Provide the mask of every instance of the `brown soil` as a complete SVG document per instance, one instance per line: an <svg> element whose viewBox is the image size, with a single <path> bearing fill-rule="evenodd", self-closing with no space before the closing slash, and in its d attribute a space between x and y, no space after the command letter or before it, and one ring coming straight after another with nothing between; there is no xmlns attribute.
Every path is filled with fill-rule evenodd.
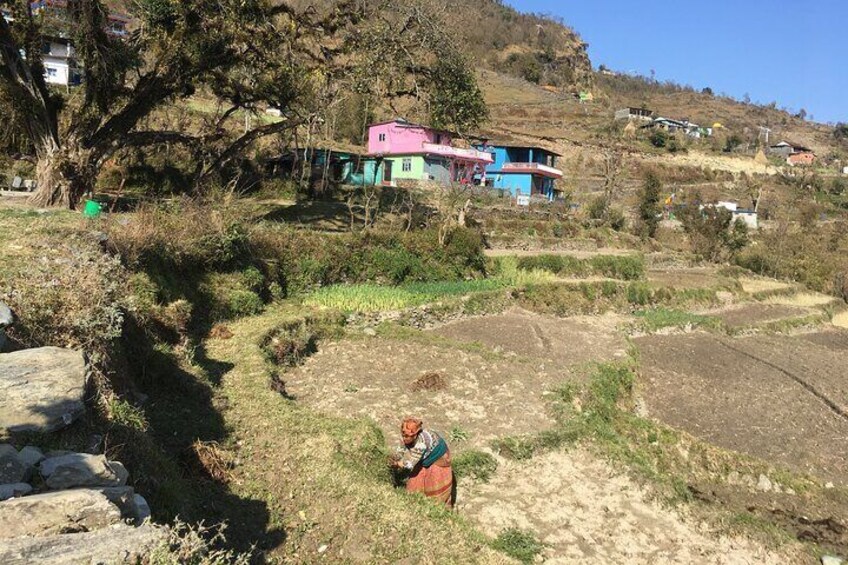
<svg viewBox="0 0 848 565"><path fill-rule="evenodd" d="M685 288L714 288L729 284L730 280L722 277L716 273L715 269L705 268L690 268L686 269L650 270L647 276L648 280L652 285L662 287Z"/></svg>
<svg viewBox="0 0 848 565"><path fill-rule="evenodd" d="M845 368L845 335L833 330L824 333L801 336L757 336L734 340L707 334L652 336L635 339L641 355L644 393L650 412L661 420L717 445L761 458L806 473L848 485L848 375Z"/></svg>
<svg viewBox="0 0 848 565"><path fill-rule="evenodd" d="M502 315L463 320L422 335L422 339L402 342L375 338L362 341L329 344L298 368L286 374L286 390L294 397L327 413L352 417L369 417L378 423L389 441L395 441L400 419L408 415L424 417L426 425L445 432L458 427L470 438L454 448L486 447L494 438L537 433L553 425L546 397L549 391L566 381L580 378L576 367L589 361L613 359L625 355L627 344L616 328L614 317L560 319L541 316L515 309ZM426 373L437 373L448 386L439 390L413 390L412 384ZM462 342L475 342L484 346L478 349L460 346Z"/></svg>
<svg viewBox="0 0 848 565"><path fill-rule="evenodd" d="M623 336L615 330L621 325L621 317L615 315L593 316L584 316L562 319L538 315L515 307L504 314L464 320L448 324L432 331L437 334L461 342L476 342L498 351L553 362L555 367L568 367L590 362L609 361L626 355L627 345Z"/></svg>
<svg viewBox="0 0 848 565"><path fill-rule="evenodd" d="M502 461L498 472L489 484L472 485L460 484L464 496L459 499L458 512L469 516L487 535L494 537L508 527L533 531L546 546L543 554L546 563L626 563L630 564L681 563L777 563L798 562L765 549L750 540L711 535L704 527L682 514L654 503L637 484L585 450L576 449L566 453L556 452L538 456L527 462Z"/></svg>
<svg viewBox="0 0 848 565"><path fill-rule="evenodd" d="M531 257L543 255L556 255L573 257L577 259L585 259L600 256L629 256L638 254L638 252L630 249L608 248L600 248L593 250L561 249L534 249L530 250L518 249L489 249L485 250L485 255L489 257L502 257L506 256L521 257Z"/></svg>
<svg viewBox="0 0 848 565"><path fill-rule="evenodd" d="M442 375L438 373L426 373L412 382L410 388L411 392L443 390L448 387L447 379Z"/></svg>
<svg viewBox="0 0 848 565"><path fill-rule="evenodd" d="M808 316L816 312L806 308L784 305L756 303L747 304L708 313L719 318L729 329L740 329L778 321Z"/></svg>

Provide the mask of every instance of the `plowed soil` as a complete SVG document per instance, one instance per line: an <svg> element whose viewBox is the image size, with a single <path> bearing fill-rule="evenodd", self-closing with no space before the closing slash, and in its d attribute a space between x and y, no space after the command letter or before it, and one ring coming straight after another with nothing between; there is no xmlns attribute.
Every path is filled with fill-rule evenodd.
<svg viewBox="0 0 848 565"><path fill-rule="evenodd" d="M774 304L750 303L722 310L709 312L709 314L718 317L729 329L739 329L811 315L816 312L810 309L794 306Z"/></svg>
<svg viewBox="0 0 848 565"><path fill-rule="evenodd" d="M635 340L641 356L645 400L652 415L669 424L715 444L845 485L848 480L848 333L835 329L801 336L761 336L733 339L707 334L648 336Z"/></svg>
<svg viewBox="0 0 848 565"><path fill-rule="evenodd" d="M287 392L299 400L333 415L371 418L378 423L390 441L396 441L400 419L407 415L421 415L428 425L445 433L456 427L467 434L468 440L456 445L458 449L486 446L492 439L540 432L554 423L547 411L546 393L566 381L580 378L574 368L591 360L608 360L625 355L627 343L616 329L616 320L610 317L561 320L515 310L502 315L472 319L445 326L434 333L452 340L433 345L428 340L403 342L376 338L360 341L328 344L301 366L285 375ZM435 390L419 390L413 385L428 373L437 373L446 385ZM462 342L483 344L479 351L460 347Z"/></svg>
<svg viewBox="0 0 848 565"><path fill-rule="evenodd" d="M765 550L750 540L710 535L703 527L677 512L652 502L642 489L630 479L581 448L565 453L550 453L535 457L527 462L503 461L497 474L489 484L462 486L465 498L460 498L458 511L469 516L485 533L493 537L509 527L533 531L546 546L543 554L546 563L566 564L589 563L664 564L703 563L751 563L774 564L800 561Z"/></svg>

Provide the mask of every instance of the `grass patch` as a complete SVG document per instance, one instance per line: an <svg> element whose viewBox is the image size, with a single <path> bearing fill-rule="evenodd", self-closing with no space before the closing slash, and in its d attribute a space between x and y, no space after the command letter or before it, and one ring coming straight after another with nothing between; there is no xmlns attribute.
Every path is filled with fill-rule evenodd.
<svg viewBox="0 0 848 565"><path fill-rule="evenodd" d="M461 453L453 457L452 466L456 476L462 478L469 478L472 480L480 482L488 482L496 471L498 467L497 460L490 454L482 451L474 450L470 450Z"/></svg>
<svg viewBox="0 0 848 565"><path fill-rule="evenodd" d="M525 564L533 563L535 559L543 550L544 546L533 533L520 530L516 528L510 528L503 531L492 543L492 547L512 557Z"/></svg>
<svg viewBox="0 0 848 565"><path fill-rule="evenodd" d="M519 269L526 271L542 271L552 273L559 276L581 277L592 276L601 276L628 281L639 280L645 277L645 266L643 257L636 255L600 255L585 259L578 259L570 256L560 255L539 255L518 258L516 264ZM505 257L500 259L501 265L506 260L515 260L515 258Z"/></svg>
<svg viewBox="0 0 848 565"><path fill-rule="evenodd" d="M643 310L636 312L635 316L639 318L642 327L645 331L652 332L665 328L672 327L703 327L713 329L721 328L721 320L715 317L695 314L679 310L662 308L654 308L656 309Z"/></svg>
<svg viewBox="0 0 848 565"><path fill-rule="evenodd" d="M470 281L423 283L413 283L396 286L381 286L369 284L357 285L335 285L318 290L304 299L304 304L308 306L316 306L335 309L345 312L377 312L399 310L422 305L445 298L495 290L505 286L499 279L480 279Z"/></svg>

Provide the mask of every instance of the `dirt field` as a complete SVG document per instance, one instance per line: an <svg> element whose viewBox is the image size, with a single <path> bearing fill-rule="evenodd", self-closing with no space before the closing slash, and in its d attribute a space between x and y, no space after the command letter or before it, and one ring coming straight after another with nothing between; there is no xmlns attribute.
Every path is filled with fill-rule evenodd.
<svg viewBox="0 0 848 565"><path fill-rule="evenodd" d="M644 396L651 415L669 424L722 447L759 457L798 471L848 485L848 374L844 355L848 347L848 332L833 329L801 336L760 336L732 339L706 334L651 336L634 340L641 354Z"/></svg>
<svg viewBox="0 0 848 565"><path fill-rule="evenodd" d="M287 390L299 400L330 414L371 418L378 423L390 442L397 441L399 420L405 415L422 415L433 428L448 433L455 428L466 432L468 439L454 446L458 450L483 447L496 438L533 433L549 428L553 422L547 411L546 393L565 381L578 378L572 367L594 359L612 359L624 354L627 342L616 333L614 320L605 317L591 323L587 319L559 320L515 310L500 316L477 318L448 325L436 332L435 339L450 336L457 345L429 343L425 333L422 341L399 341L375 338L361 341L328 344L302 366L285 375ZM439 386L429 391L417 381L429 374L438 375ZM459 342L477 342L485 345L477 350L459 347Z"/></svg>
<svg viewBox="0 0 848 565"><path fill-rule="evenodd" d="M573 257L577 259L585 259L600 256L630 256L639 254L633 250L613 248L599 248L592 250L566 249L555 249L551 250L541 249L526 250L522 249L489 249L485 250L485 255L489 257L501 257L505 256L526 257L530 257L544 255L556 255Z"/></svg>
<svg viewBox="0 0 848 565"><path fill-rule="evenodd" d="M527 462L502 461L499 471L490 483L463 487L464 498L458 500L458 512L468 516L488 535L494 537L505 529L514 527L534 532L547 547L543 553L546 563L625 563L630 564L681 563L785 563L798 561L767 551L750 540L722 537L716 539L686 517L651 501L637 484L585 450L576 449L568 452L556 452L538 456Z"/></svg>
<svg viewBox="0 0 848 565"><path fill-rule="evenodd" d="M730 330L740 329L779 321L804 317L817 313L815 310L793 306L777 304L749 303L718 310L709 311L705 313L719 318Z"/></svg>
<svg viewBox="0 0 848 565"><path fill-rule="evenodd" d="M466 320L448 324L432 332L460 342L478 342L496 351L512 353L545 361L553 361L555 366L568 367L592 361L606 361L622 357L626 354L627 345L623 337L615 329L621 325L621 316L612 315L575 317L563 319L541 316L516 308L501 315Z"/></svg>

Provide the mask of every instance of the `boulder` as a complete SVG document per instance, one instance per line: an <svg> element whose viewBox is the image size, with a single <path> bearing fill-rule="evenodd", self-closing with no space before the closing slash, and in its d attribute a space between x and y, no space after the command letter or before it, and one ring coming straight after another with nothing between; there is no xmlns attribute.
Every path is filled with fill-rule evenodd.
<svg viewBox="0 0 848 565"><path fill-rule="evenodd" d="M22 538L4 541L0 546L0 563L7 565L28 565L34 563L41 565L89 565L102 563L117 564L135 564L140 562L158 547L163 546L167 541L167 530L150 525L137 528L121 524L85 533L72 533L33 538Z"/></svg>
<svg viewBox="0 0 848 565"><path fill-rule="evenodd" d="M28 472L28 467L24 461L22 461L16 449L12 446L8 444L0 444L0 484L18 483L26 479Z"/></svg>
<svg viewBox="0 0 848 565"><path fill-rule="evenodd" d="M30 446L25 446L18 454L19 458L28 468L33 469L46 457L41 450L36 447Z"/></svg>
<svg viewBox="0 0 848 565"><path fill-rule="evenodd" d="M61 533L90 531L121 522L120 510L99 492L81 489L57 492L53 492L10 499L0 503L0 539L9 539L21 536L45 536Z"/></svg>
<svg viewBox="0 0 848 565"><path fill-rule="evenodd" d="M84 358L81 352L53 347L45 347L0 354L0 427L8 432L52 432L67 426L84 412L84 392L86 381L86 371Z"/></svg>
<svg viewBox="0 0 848 565"><path fill-rule="evenodd" d="M26 483L14 483L10 484L4 484L0 485L0 502L8 499L27 495L33 490L32 486Z"/></svg>
<svg viewBox="0 0 848 565"><path fill-rule="evenodd" d="M97 487L89 489L102 493L107 499L118 507L124 520L129 520L139 525L143 520L139 520L139 516L142 512L137 503L137 498L142 498L135 494L133 487L125 486L119 486L117 487Z"/></svg>
<svg viewBox="0 0 848 565"><path fill-rule="evenodd" d="M126 484L129 474L121 463L108 461L104 455L94 455L78 453L72 453L65 455L44 459L38 468L48 488L57 490L79 487L107 487L122 486Z"/></svg>
<svg viewBox="0 0 848 565"><path fill-rule="evenodd" d="M137 494L133 496L136 510L135 519L135 523L139 525L143 524L147 519L151 518L152 514L150 507L145 498Z"/></svg>

